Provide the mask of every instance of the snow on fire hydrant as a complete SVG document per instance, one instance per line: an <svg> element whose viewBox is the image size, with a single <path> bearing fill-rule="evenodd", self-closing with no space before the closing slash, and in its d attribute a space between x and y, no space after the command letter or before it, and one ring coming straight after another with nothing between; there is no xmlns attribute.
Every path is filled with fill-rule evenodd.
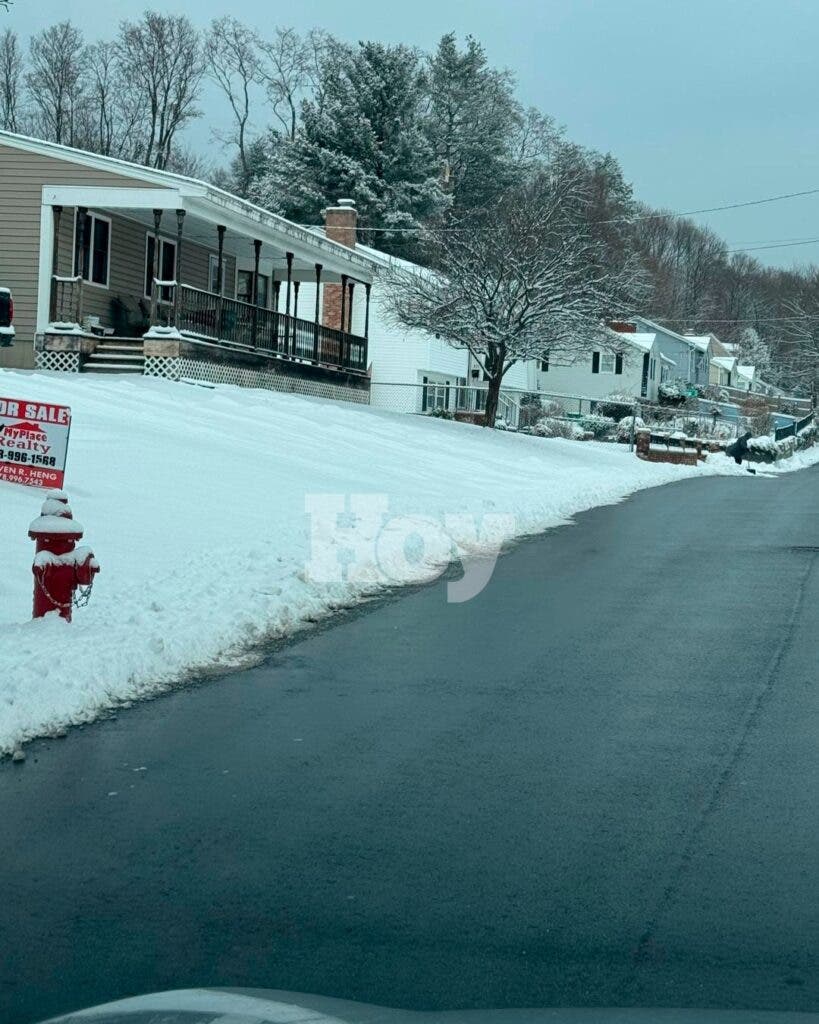
<svg viewBox="0 0 819 1024"><path fill-rule="evenodd" d="M87 546L77 547L75 543L83 537L83 527L74 520L67 496L63 491L53 490L46 493L40 516L29 525L29 537L37 542L33 566L34 586L33 617L38 618L56 610L66 621L71 621L73 607L87 602L99 565L92 550ZM82 588L79 601L75 596L76 588Z"/></svg>

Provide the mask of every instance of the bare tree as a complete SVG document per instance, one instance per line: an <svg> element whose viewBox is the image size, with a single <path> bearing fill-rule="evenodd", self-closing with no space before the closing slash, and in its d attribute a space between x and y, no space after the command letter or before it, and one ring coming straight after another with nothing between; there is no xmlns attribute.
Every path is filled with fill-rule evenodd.
<svg viewBox="0 0 819 1024"><path fill-rule="evenodd" d="M85 97L84 91L83 60L85 45L81 31L67 20L43 30L32 38L30 44L30 69L26 75L25 80L32 103L33 128L41 137L69 145L76 143L76 129Z"/></svg>
<svg viewBox="0 0 819 1024"><path fill-rule="evenodd" d="M238 158L241 175L240 188L242 195L246 195L251 175L248 153L248 133L251 115L251 99L253 88L262 83L256 35L233 17L225 16L213 21L206 42L208 73L226 96L232 112L234 124L230 133L214 133L224 142L235 144L238 150Z"/></svg>
<svg viewBox="0 0 819 1024"><path fill-rule="evenodd" d="M18 131L21 100L23 68L23 61L17 34L13 30L6 28L0 36L0 123L5 130Z"/></svg>
<svg viewBox="0 0 819 1024"><path fill-rule="evenodd" d="M141 163L163 169L169 161L177 132L201 114L196 105L205 68L199 33L188 18L147 11L139 22L122 22L115 46L115 52L122 76L130 83L146 112L145 134L141 146Z"/></svg>
<svg viewBox="0 0 819 1024"><path fill-rule="evenodd" d="M124 73L115 50L107 41L100 41L87 48L88 81L86 109L86 147L95 152L140 163L144 149L147 125L146 112L139 89Z"/></svg>
<svg viewBox="0 0 819 1024"><path fill-rule="evenodd" d="M303 39L293 28L277 28L272 41L260 40L258 45L262 59L259 65L259 73L266 87L273 114L281 126L282 134L291 141L295 138L298 124L300 102L307 91L318 92L325 60L334 41L329 35L319 30L313 30Z"/></svg>
<svg viewBox="0 0 819 1024"><path fill-rule="evenodd" d="M552 355L570 361L596 347L611 348L613 335L604 328L605 318L623 316L631 307L639 275L634 263L612 273L600 265L599 243L595 242L584 225L582 211L586 199L576 177L545 174L503 197L480 218L468 222L463 220L429 232L427 239L441 273L396 264L390 274L389 306L394 319L403 326L435 333L455 347L467 348L487 376L488 386L484 425L494 426L503 376L515 363Z"/></svg>

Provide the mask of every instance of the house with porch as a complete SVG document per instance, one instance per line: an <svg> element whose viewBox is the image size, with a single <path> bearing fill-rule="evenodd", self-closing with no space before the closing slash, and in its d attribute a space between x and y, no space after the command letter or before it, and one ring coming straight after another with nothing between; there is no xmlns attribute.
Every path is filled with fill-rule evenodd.
<svg viewBox="0 0 819 1024"><path fill-rule="evenodd" d="M0 287L10 287L15 298L15 346L0 349L0 365L84 372L136 372L176 379L185 377L267 387L359 401L368 401L368 308L373 269L370 261L328 237L323 237L204 182L0 130L0 213L4 226L4 243L0 259ZM353 330L353 295L362 309Z"/></svg>

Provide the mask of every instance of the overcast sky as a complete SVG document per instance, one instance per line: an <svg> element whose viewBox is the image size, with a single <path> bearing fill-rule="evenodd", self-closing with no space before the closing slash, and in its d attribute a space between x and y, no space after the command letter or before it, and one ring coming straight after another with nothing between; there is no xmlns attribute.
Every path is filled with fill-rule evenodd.
<svg viewBox="0 0 819 1024"><path fill-rule="evenodd" d="M228 11L262 31L284 23L303 31L316 25L347 39L371 38L432 48L443 32L472 33L483 42L493 63L511 68L518 78L520 99L541 108L566 126L571 139L617 155L639 198L658 206L684 211L819 187L819 151L817 93L819 82L819 2L815 0L501 0L490 3L471 0L306 0L286 5L249 0L238 9L213 0L179 0L155 5L162 10L187 13L200 26ZM735 247L819 237L819 194L810 197L696 218L711 226ZM11 14L2 18L26 36L53 21L69 17L93 39L112 35L120 18L138 16L146 3L120 0L16 0ZM819 260L819 243L754 252L764 262L783 266ZM205 145L209 131L200 127L189 140Z"/></svg>

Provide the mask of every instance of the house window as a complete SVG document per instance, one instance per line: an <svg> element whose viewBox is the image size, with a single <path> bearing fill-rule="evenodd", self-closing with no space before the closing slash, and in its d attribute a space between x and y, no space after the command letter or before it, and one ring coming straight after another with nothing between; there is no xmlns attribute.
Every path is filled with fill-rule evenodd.
<svg viewBox="0 0 819 1024"><path fill-rule="evenodd" d="M543 357L540 361L540 368L542 372L549 372L549 363L550 353L546 352Z"/></svg>
<svg viewBox="0 0 819 1024"><path fill-rule="evenodd" d="M237 274L237 298L241 301L252 305L252 291L253 271L239 270ZM260 274L258 278L257 291L257 305L267 309L268 306L269 294L269 277L265 275Z"/></svg>
<svg viewBox="0 0 819 1024"><path fill-rule="evenodd" d="M176 243L168 239L159 238L159 259L158 264L154 266L154 249L155 241L154 236L149 234L146 238L145 285L145 296L150 298L152 266L158 280L169 281L175 280L176 268ZM170 287L161 287L158 298L160 302L171 302L172 294Z"/></svg>
<svg viewBox="0 0 819 1024"><path fill-rule="evenodd" d="M615 353L601 352L600 355L600 373L608 373L613 374L615 371Z"/></svg>
<svg viewBox="0 0 819 1024"><path fill-rule="evenodd" d="M656 359L652 358L650 361L650 379L653 380L655 379L656 369Z"/></svg>
<svg viewBox="0 0 819 1024"><path fill-rule="evenodd" d="M109 284L111 227L110 219L97 214L87 213L83 215L78 210L75 219L74 248L74 276L81 276L86 282L107 288ZM80 251L80 216L84 216L84 226L82 246Z"/></svg>

